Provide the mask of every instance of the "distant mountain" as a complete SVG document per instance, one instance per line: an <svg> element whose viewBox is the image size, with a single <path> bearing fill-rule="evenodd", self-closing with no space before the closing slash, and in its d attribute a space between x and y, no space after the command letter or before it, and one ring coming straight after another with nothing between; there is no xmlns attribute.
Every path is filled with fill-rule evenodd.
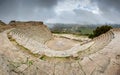
<svg viewBox="0 0 120 75"><path fill-rule="evenodd" d="M52 27L57 26L70 27L76 27L74 26L79 27L84 27L95 28L99 26L106 25L112 26L114 28L120 28L120 24L85 24L87 25L79 24L70 24L58 23L46 23L46 25L50 28L54 28Z"/></svg>

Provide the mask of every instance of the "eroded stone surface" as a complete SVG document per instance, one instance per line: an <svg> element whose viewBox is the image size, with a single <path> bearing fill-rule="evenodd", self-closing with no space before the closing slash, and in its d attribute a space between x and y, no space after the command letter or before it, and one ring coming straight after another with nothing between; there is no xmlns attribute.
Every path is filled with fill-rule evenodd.
<svg viewBox="0 0 120 75"><path fill-rule="evenodd" d="M78 49L79 54L76 54L76 57L72 57L72 54L68 57L59 57L61 58L55 57L50 57L40 54L42 55L38 54L43 51L39 51L38 48L41 50L44 50L45 48L46 54L48 49L48 55L50 49L42 42L40 42L45 40L41 40L42 38L37 38L40 37L42 35L38 34L29 34L25 33L24 29L28 28L27 32L31 31L29 29L30 26L26 26L26 28L18 26L20 27L16 28L18 27L14 27L14 29L10 29L6 31L0 33L0 75L120 75L120 46L119 48L120 40L120 29L113 29L102 35L98 37L91 41L87 42L80 46L80 45L74 47L77 49L73 49L74 50ZM66 54L72 53L72 49L71 50L70 52L65 50L62 51L68 52ZM46 33L50 32L48 31L46 29ZM27 49L25 49L29 47L31 50ZM11 35L13 38L15 39L11 39ZM36 38L35 35L39 36ZM37 31L37 26L35 28ZM51 38L47 36L46 38ZM54 56L54 52L52 52L53 54ZM59 55L59 53L55 55ZM36 33L36 30L35 32L32 33ZM43 36L44 38L46 35ZM33 29L31 28L30 28L31 30ZM26 40L30 39L29 40L29 41ZM33 52L32 49L32 47L33 48ZM34 36L32 37L29 36ZM39 53L37 54L34 53Z"/></svg>

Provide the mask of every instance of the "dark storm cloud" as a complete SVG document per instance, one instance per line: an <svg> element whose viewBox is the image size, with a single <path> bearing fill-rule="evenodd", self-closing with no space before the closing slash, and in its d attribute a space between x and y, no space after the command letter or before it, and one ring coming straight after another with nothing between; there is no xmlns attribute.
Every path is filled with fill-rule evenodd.
<svg viewBox="0 0 120 75"><path fill-rule="evenodd" d="M54 8L55 5L57 5L57 0L0 0L0 19L5 20L3 21L18 20L43 20L48 19L54 16L52 15L55 15Z"/></svg>
<svg viewBox="0 0 120 75"><path fill-rule="evenodd" d="M19 2L20 4L19 9L21 9L19 12L20 15L22 15L20 18L23 20L40 20L45 21L47 19L54 17L56 13L55 14L54 8L57 4L57 0L21 0L23 1Z"/></svg>
<svg viewBox="0 0 120 75"><path fill-rule="evenodd" d="M16 18L17 18L17 17L18 13L17 15L18 12L16 8L17 5L16 0L0 0L0 19L5 20ZM14 16L15 15L17 16Z"/></svg>
<svg viewBox="0 0 120 75"><path fill-rule="evenodd" d="M119 7L120 9L120 0L93 0L93 2L96 2L99 6L101 9L107 9L105 8L110 9L118 9L116 10L120 11Z"/></svg>
<svg viewBox="0 0 120 75"><path fill-rule="evenodd" d="M0 15L3 14L7 13L12 11L11 10L11 9L16 10L16 7L14 6L18 6L17 5L15 0L8 1L10 0L0 0ZM8 14L6 14L6 15L7 15Z"/></svg>
<svg viewBox="0 0 120 75"><path fill-rule="evenodd" d="M91 12L83 10L74 10L74 11L76 14L78 24L79 22L85 24L97 24L101 23L101 24L105 22L106 20L100 15L94 14ZM77 17L78 16L80 17Z"/></svg>
<svg viewBox="0 0 120 75"><path fill-rule="evenodd" d="M120 23L120 0L0 0L0 19L6 22L9 22L11 20L21 20L25 21L28 20L41 20L45 22L56 22L71 23L69 22L76 23L86 24L93 23L93 24L100 23ZM80 6L75 6L78 4Z"/></svg>
<svg viewBox="0 0 120 75"><path fill-rule="evenodd" d="M85 24L88 23L86 24L93 23L93 24L100 23L100 24L103 23L101 24L106 23L120 23L120 0L79 0L80 1L75 4L80 3L79 6L82 8L74 8L74 9L70 11L66 11L66 10L61 12L57 18L55 18L59 21L64 22L64 21L71 22L81 23ZM79 1L77 0L75 0L77 1Z"/></svg>
<svg viewBox="0 0 120 75"><path fill-rule="evenodd" d="M55 20L58 22L67 23L72 23L85 24L89 24L87 25L92 24L103 24L108 20L104 19L101 15L94 14L91 12L83 10L77 9L73 10L72 12L68 11L64 11L60 13L62 14L56 16Z"/></svg>
<svg viewBox="0 0 120 75"><path fill-rule="evenodd" d="M45 7L49 8L55 6L57 4L57 0L34 0L37 4L41 6L41 7ZM32 2L33 0L30 2L34 3ZM28 1L29 1L30 0L28 0Z"/></svg>
<svg viewBox="0 0 120 75"><path fill-rule="evenodd" d="M91 0L96 3L101 11L102 11L102 15L109 20L115 23L120 23L120 0Z"/></svg>
<svg viewBox="0 0 120 75"><path fill-rule="evenodd" d="M57 0L21 0L23 5L25 5L31 7L38 6L42 8L50 8L54 7L57 3Z"/></svg>

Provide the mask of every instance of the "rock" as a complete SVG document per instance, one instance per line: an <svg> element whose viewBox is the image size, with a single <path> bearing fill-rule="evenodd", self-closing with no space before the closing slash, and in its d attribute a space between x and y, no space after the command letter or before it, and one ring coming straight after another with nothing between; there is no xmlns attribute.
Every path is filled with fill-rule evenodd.
<svg viewBox="0 0 120 75"><path fill-rule="evenodd" d="M80 46L78 41L77 44L70 49L66 50L62 49L63 50L55 51L54 49L50 48L46 45L46 42L53 40L54 37L48 28L44 25L43 26L43 22L38 22L32 21L28 22L12 21L11 21L8 26L5 26L5 31L3 28L3 32L0 33L0 75L120 75L120 46L119 48L120 42L120 29L113 29L104 34L99 36L94 39L87 42ZM57 42L57 46L63 47L67 41ZM72 59L71 56L77 58L75 57L79 57L80 58L74 59ZM54 57L57 56L59 55L62 57ZM47 56L47 54L49 55L51 56Z"/></svg>
<svg viewBox="0 0 120 75"><path fill-rule="evenodd" d="M17 68L18 73L19 71L22 72L29 67L27 66L29 65L24 64L22 65L21 66Z"/></svg>
<svg viewBox="0 0 120 75"><path fill-rule="evenodd" d="M6 26L6 24L0 20L0 28L2 26Z"/></svg>

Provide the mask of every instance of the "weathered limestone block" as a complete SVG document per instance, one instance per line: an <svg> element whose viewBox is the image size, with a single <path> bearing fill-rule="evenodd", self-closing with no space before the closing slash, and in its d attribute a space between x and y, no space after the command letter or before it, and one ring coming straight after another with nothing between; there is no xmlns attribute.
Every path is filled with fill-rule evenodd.
<svg viewBox="0 0 120 75"><path fill-rule="evenodd" d="M120 29L113 29L102 35L82 45L78 44L79 43L74 44L74 46L68 49L62 50L63 51L59 50L58 51L48 47L45 43L52 39L53 38L51 33L45 26L41 25L37 25L34 23L31 23L33 24L29 26L30 23L21 23L22 26L19 25L14 27L14 28L1 33L0 34L0 75L120 75ZM34 54L35 53L42 54L44 55L40 57L38 54L38 56L32 55L28 52L27 52L23 49L24 48L27 48L29 50ZM75 57L79 56L77 57L79 58L75 59L72 57L75 53L76 56ZM20 45L23 47L22 49L17 46ZM78 52L83 53L83 55L78 53ZM16 42L18 45L17 45L13 43ZM67 57L69 58L64 58ZM57 59L56 57L57 55Z"/></svg>
<svg viewBox="0 0 120 75"><path fill-rule="evenodd" d="M9 32L8 33L8 37L9 35L11 39L12 39L21 46L25 47L25 48L30 50L30 51L34 53L38 53L38 51L41 55L42 54L45 47L44 48L44 43L49 40L53 38L52 34L51 33L48 28L44 25L40 25L40 23L35 23L37 22L33 23L31 22L29 23L25 23L27 22L23 23L26 25L27 24L31 24L32 23L32 25L28 25L24 27L17 27L13 29ZM19 25L19 21L18 23L15 23ZM21 22L20 24L22 24Z"/></svg>

